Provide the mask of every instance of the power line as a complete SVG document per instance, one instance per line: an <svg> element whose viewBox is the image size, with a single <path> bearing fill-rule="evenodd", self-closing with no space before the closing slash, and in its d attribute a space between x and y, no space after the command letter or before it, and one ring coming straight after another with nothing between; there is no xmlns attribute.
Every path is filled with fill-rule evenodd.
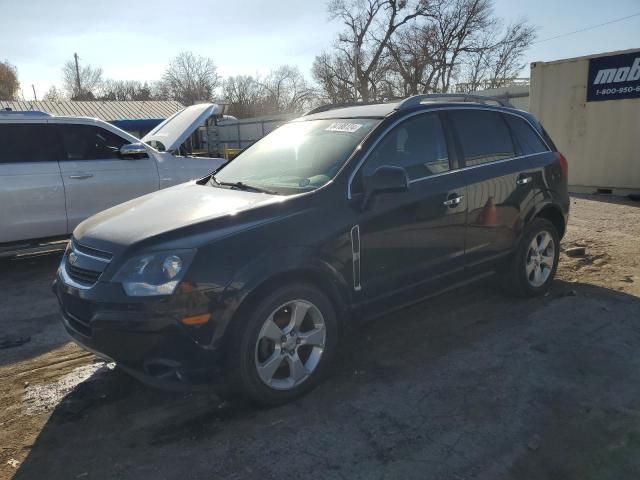
<svg viewBox="0 0 640 480"><path fill-rule="evenodd" d="M587 27L577 30L558 35L537 41L536 41L531 44L537 44L564 37L590 30L604 26L622 21L633 17L640 16L640 12L636 12L638 13L633 14L623 17L599 24Z"/></svg>

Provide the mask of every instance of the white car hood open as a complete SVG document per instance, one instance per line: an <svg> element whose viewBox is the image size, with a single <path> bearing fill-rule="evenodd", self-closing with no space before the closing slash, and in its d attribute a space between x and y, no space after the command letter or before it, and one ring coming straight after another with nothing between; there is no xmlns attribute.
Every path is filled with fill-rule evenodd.
<svg viewBox="0 0 640 480"><path fill-rule="evenodd" d="M145 143L149 144L162 151L172 152L178 149L183 142L209 117L221 113L221 109L217 104L206 103L190 106L174 114L161 123L140 140ZM157 142L155 145L150 142ZM162 144L163 148L157 144Z"/></svg>

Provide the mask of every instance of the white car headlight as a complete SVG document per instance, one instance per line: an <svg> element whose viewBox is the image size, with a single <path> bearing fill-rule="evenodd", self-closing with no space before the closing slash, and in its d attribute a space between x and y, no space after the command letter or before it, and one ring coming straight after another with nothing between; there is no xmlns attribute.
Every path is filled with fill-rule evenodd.
<svg viewBox="0 0 640 480"><path fill-rule="evenodd" d="M114 276L113 281L121 283L127 296L144 296L169 295L173 293L189 266L195 255L196 250L173 250L175 251L155 252L136 256L128 260Z"/></svg>

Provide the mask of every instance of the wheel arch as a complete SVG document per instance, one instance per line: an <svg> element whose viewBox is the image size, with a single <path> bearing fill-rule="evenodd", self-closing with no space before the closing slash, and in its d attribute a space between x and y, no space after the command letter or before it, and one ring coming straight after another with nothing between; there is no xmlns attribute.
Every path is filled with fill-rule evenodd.
<svg viewBox="0 0 640 480"><path fill-rule="evenodd" d="M243 292L238 292L236 299L237 307L229 319L229 327L233 330L252 307L269 292L288 284L308 284L323 292L331 301L336 311L340 337L346 332L348 326L351 322L351 312L348 288L341 276L327 265L321 263L314 265L309 264L293 267L266 275L258 280L254 280L251 285L247 285Z"/></svg>
<svg viewBox="0 0 640 480"><path fill-rule="evenodd" d="M523 228L536 218L543 218L551 222L556 228L561 240L566 232L566 215L561 206L554 202L552 192L548 191L540 191L531 202L529 208L525 209L526 213L523 218Z"/></svg>
<svg viewBox="0 0 640 480"><path fill-rule="evenodd" d="M546 204L531 218L541 218L545 219L549 221L555 226L561 240L564 236L566 229L565 217L561 210L558 206L551 204Z"/></svg>

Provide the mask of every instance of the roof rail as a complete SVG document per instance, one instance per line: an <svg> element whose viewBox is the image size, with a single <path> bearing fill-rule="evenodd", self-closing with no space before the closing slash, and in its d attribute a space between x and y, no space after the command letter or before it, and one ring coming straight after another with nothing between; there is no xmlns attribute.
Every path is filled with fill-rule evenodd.
<svg viewBox="0 0 640 480"><path fill-rule="evenodd" d="M360 106L373 105L378 104L384 102L363 102L351 101L353 102L348 102L322 105L318 107L312 109L302 115L305 116L313 114L319 113L335 109L342 108Z"/></svg>
<svg viewBox="0 0 640 480"><path fill-rule="evenodd" d="M491 102L496 103L504 107L513 107L506 98L502 98L470 94L460 94L454 93L450 94L446 93L440 93L436 94L428 94L416 95L409 97L402 101L396 106L395 110L402 110L417 106L426 102L442 99L453 101L470 102L481 103L485 104Z"/></svg>
<svg viewBox="0 0 640 480"><path fill-rule="evenodd" d="M0 109L0 115L11 115L30 116L37 117L46 116L48 117L52 115L47 112L31 110L27 111L12 110L11 108Z"/></svg>

